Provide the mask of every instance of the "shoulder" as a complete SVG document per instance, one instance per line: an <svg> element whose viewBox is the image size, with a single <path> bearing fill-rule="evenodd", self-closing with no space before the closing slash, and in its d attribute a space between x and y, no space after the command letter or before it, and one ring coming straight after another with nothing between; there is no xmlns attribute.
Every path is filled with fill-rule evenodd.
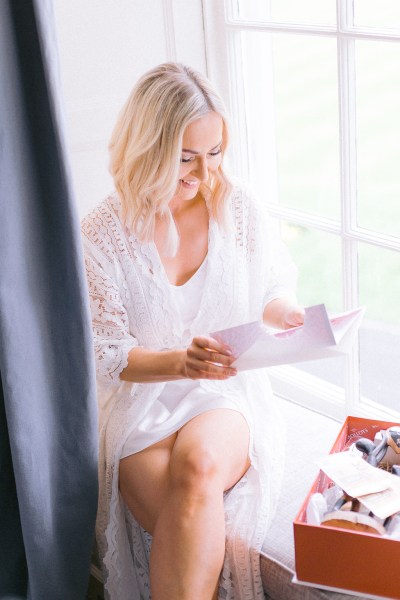
<svg viewBox="0 0 400 600"><path fill-rule="evenodd" d="M121 206L120 201L116 192L109 195L89 212L81 221L81 229L84 246L88 249L93 248L105 255L110 261L113 258L122 238L124 237L124 226L121 220Z"/></svg>
<svg viewBox="0 0 400 600"><path fill-rule="evenodd" d="M240 218L246 220L244 221L263 219L266 213L266 209L249 185L240 180L233 180L233 185L230 197L231 206L235 219Z"/></svg>
<svg viewBox="0 0 400 600"><path fill-rule="evenodd" d="M109 195L87 213L81 221L81 228L83 235L87 235L90 236L93 231L98 230L105 226L117 217L119 221L120 209L120 204L117 193L115 192Z"/></svg>

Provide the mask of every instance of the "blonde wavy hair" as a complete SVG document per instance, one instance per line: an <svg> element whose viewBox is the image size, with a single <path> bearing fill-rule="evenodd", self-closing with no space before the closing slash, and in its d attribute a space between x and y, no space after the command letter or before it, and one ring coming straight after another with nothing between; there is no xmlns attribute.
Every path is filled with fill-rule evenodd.
<svg viewBox="0 0 400 600"><path fill-rule="evenodd" d="M228 139L228 121L224 103L207 78L188 66L177 63L164 63L145 73L139 80L133 89L117 120L109 145L110 157L110 171L122 204L122 216L127 227L143 242L153 241L156 214L170 218L169 239L172 255L177 251L177 235L168 205L177 191L183 134L185 129L190 123L212 111L218 113L223 121L222 156L226 150ZM200 191L206 200L212 216L223 228L229 224L227 201L232 185L222 167L222 160L219 168L211 175L208 182L200 186Z"/></svg>

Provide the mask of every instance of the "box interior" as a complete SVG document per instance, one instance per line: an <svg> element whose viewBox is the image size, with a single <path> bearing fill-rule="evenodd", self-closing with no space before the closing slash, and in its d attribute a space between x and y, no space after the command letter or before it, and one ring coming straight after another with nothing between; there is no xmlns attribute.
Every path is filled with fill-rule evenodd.
<svg viewBox="0 0 400 600"><path fill-rule="evenodd" d="M394 567L400 560L400 542L377 535L324 526L311 525L306 522L306 509L310 496L316 492L322 492L331 484L331 480L322 472L320 472L305 500L294 522L296 576L299 581L328 586L333 589L337 588L400 600L400 570ZM367 437L373 440L376 431L388 428L399 423L359 418L359 417L348 416L330 452L341 452L351 440L360 437Z"/></svg>

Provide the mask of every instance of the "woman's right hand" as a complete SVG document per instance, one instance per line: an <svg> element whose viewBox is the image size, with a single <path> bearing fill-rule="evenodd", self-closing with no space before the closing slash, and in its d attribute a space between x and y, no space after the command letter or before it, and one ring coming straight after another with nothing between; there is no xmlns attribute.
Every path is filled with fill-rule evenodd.
<svg viewBox="0 0 400 600"><path fill-rule="evenodd" d="M229 348L210 337L200 336L194 338L187 349L153 350L140 347L132 348L128 356L128 366L121 372L120 377L122 381L138 383L154 383L172 381L189 378L194 379L206 379L223 380L235 375L238 371L230 366L236 358L232 355Z"/></svg>
<svg viewBox="0 0 400 600"><path fill-rule="evenodd" d="M182 365L182 369L184 377L192 379L206 379L225 380L237 374L237 370L231 366L235 359L230 350L227 346L220 343L212 337L202 336L196 336L192 341L189 347L183 352Z"/></svg>

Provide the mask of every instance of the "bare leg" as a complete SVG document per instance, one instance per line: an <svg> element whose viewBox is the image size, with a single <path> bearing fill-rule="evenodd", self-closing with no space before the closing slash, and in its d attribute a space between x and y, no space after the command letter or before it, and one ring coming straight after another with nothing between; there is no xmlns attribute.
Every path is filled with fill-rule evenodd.
<svg viewBox="0 0 400 600"><path fill-rule="evenodd" d="M152 596L154 600L210 600L217 597L215 592L224 557L225 543L223 492L237 482L249 467L248 452L249 434L247 424L241 415L234 410L218 409L203 414L193 419L182 428L175 439L171 438L147 450L122 460L120 464L120 483L122 495L138 521L153 534L150 568ZM170 464L155 467L154 458L163 456L162 462ZM150 489L146 489L149 471L151 475ZM150 495L152 498L149 508L145 510Z"/></svg>
<svg viewBox="0 0 400 600"><path fill-rule="evenodd" d="M145 530L153 535L157 519L165 502L169 485L169 467L172 450L178 434L173 435L135 454L128 456L120 461L119 470L119 487L125 502L137 521Z"/></svg>

